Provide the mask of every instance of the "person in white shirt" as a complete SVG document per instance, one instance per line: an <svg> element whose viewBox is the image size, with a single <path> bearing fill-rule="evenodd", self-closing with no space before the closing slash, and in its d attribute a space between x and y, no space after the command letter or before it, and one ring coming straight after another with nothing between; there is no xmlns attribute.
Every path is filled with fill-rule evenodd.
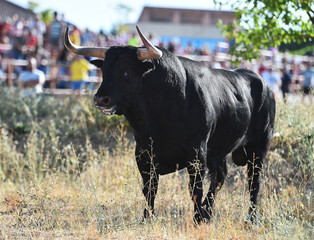
<svg viewBox="0 0 314 240"><path fill-rule="evenodd" d="M307 94L308 95L310 100L310 103L313 103L313 98L312 94L314 82L314 71L310 68L312 67L310 62L309 61L306 65L306 69L302 72L303 77L304 77L302 89L303 93L303 100Z"/></svg>
<svg viewBox="0 0 314 240"><path fill-rule="evenodd" d="M35 93L40 94L43 90L43 85L46 79L45 75L43 71L37 69L37 62L35 58L31 57L28 61L28 65L26 70L21 72L18 78L17 83L19 87L24 88L28 88L32 89Z"/></svg>
<svg viewBox="0 0 314 240"><path fill-rule="evenodd" d="M261 75L262 77L271 88L275 95L276 96L278 92L278 84L280 80L280 79L276 71L271 67L270 67L263 71Z"/></svg>

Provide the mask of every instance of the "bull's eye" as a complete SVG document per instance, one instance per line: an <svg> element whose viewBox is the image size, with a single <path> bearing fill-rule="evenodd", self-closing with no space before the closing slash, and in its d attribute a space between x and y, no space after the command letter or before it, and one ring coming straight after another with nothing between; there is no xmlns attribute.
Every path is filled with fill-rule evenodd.
<svg viewBox="0 0 314 240"><path fill-rule="evenodd" d="M127 73L126 71L123 75L124 77L128 77L129 75L128 71Z"/></svg>

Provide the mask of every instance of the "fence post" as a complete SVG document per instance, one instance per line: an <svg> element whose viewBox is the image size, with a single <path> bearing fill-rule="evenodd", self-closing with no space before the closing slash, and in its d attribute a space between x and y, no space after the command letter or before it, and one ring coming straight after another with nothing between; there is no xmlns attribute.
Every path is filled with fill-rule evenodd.
<svg viewBox="0 0 314 240"><path fill-rule="evenodd" d="M14 67L13 66L13 61L14 60L10 59L8 61L7 71L8 69L7 76L7 85L8 85L11 90L13 86L12 82L13 76L13 71Z"/></svg>

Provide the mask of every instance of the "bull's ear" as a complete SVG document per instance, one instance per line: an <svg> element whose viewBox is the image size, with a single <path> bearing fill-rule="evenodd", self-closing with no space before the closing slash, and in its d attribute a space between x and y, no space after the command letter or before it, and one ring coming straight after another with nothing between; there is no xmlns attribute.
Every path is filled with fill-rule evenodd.
<svg viewBox="0 0 314 240"><path fill-rule="evenodd" d="M142 74L145 74L150 72L150 71L155 69L155 67L154 63L148 60L149 61L143 61L141 64L141 68Z"/></svg>
<svg viewBox="0 0 314 240"><path fill-rule="evenodd" d="M101 68L103 64L104 61L100 59L95 59L97 60L91 60L90 63L94 65L98 68Z"/></svg>

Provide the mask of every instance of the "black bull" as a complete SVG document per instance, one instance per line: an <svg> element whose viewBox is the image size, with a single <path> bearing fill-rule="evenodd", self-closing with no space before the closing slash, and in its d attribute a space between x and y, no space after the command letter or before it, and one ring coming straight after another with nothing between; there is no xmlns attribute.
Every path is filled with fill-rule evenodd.
<svg viewBox="0 0 314 240"><path fill-rule="evenodd" d="M210 220L216 194L222 185L227 174L226 155L232 153L233 162L237 165L247 165L248 173L248 182L251 204L249 212L252 221L254 220L259 184L259 179L263 161L271 143L274 125L275 111L275 101L272 92L261 77L248 69L225 70L208 68L202 64L183 57L179 57L164 49L159 48L163 56L153 59L139 60L138 48L127 46L122 47L113 47L106 49L105 60L94 60L90 62L102 69L103 80L94 98L96 106L105 114L114 114L124 115L134 130L134 135L136 142L135 158L143 181L143 192L148 204L148 209L144 209L144 217L148 217L153 213L155 196L157 192L159 175L167 174L186 167L189 174L189 187L194 205L195 215L193 219L197 222ZM211 183L208 192L203 201L203 191L202 182L207 168L210 175Z"/></svg>

